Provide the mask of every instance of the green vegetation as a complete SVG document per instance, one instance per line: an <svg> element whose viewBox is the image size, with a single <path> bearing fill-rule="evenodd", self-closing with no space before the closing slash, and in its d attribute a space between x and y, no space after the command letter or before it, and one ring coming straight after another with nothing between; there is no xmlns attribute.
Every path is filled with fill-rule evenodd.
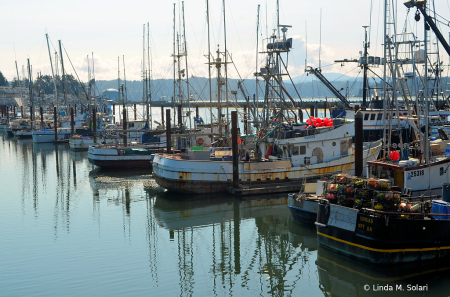
<svg viewBox="0 0 450 297"><path fill-rule="evenodd" d="M9 84L5 77L3 75L1 71L0 74L0 86L9 86Z"/></svg>

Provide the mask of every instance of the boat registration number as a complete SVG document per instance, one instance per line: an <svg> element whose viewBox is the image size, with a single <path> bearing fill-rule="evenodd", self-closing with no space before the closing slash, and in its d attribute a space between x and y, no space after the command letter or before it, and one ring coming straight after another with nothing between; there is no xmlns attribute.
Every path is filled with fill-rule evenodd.
<svg viewBox="0 0 450 297"><path fill-rule="evenodd" d="M424 176L424 170L414 170L416 171L412 171L408 174L409 176L407 177L417 177Z"/></svg>
<svg viewBox="0 0 450 297"><path fill-rule="evenodd" d="M315 138L315 135L308 135L310 136L305 136L305 139L311 139Z"/></svg>

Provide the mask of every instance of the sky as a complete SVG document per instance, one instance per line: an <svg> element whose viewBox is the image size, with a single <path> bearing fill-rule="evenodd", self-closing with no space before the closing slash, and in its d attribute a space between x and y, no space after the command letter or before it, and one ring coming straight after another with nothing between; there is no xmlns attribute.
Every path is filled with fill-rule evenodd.
<svg viewBox="0 0 450 297"><path fill-rule="evenodd" d="M77 74L82 81L88 81L88 62L97 80L108 80L117 79L119 66L120 78L124 78L124 64L126 80L142 80L143 41L143 26L149 27L152 78L164 78L169 79L173 77L173 11L175 2L176 18L176 30L182 35L181 1L154 0L140 1L133 0L61 1L42 0L38 1L18 0L0 2L2 31L0 41L0 70L10 82L16 75L15 60L18 65L20 78L26 71L27 58L31 61L34 78L39 71L42 75L52 74L45 34L48 33L52 56L58 50L58 40L62 41L65 68L68 73ZM320 62L324 73L330 72L357 76L361 73L355 63L339 64L334 60L356 58L362 50L364 35L363 26L369 26L370 45L369 55L382 56L383 16L384 0L279 0L279 12L280 24L293 26L288 29L287 36L294 38L293 48L287 60L291 77L304 75L305 58L309 66L318 67ZM229 78L251 78L256 68L257 8L260 4L259 49L276 27L276 0L225 0L226 40L227 50L232 57L234 65L229 65ZM184 5L185 26L189 76L208 77L207 57L208 51L206 0L185 0ZM218 47L224 52L223 0L209 0L210 26L210 48L213 55ZM439 0L435 3L437 13L450 20L450 0ZM402 28L407 10L402 0L397 0L398 27ZM264 65L264 54L258 54L258 68ZM449 28L441 25L442 34L448 39ZM182 68L185 69L185 60L181 59ZM411 9L409 23L415 11ZM417 34L421 34L420 25ZM145 40L145 52L148 45Z"/></svg>

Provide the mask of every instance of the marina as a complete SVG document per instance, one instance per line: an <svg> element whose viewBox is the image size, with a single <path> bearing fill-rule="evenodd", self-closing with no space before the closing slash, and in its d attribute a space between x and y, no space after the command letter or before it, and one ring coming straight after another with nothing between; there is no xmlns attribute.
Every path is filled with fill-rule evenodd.
<svg viewBox="0 0 450 297"><path fill-rule="evenodd" d="M340 11L340 21L321 12L313 24L313 43L308 37L308 23L300 24L317 4L275 0L268 6L256 5L254 29L248 24L250 3L231 4L235 0L205 1L203 11L197 3L142 3L152 20L137 28L126 27L142 17L140 8L130 20L128 3L123 9L121 28L99 16L89 29L97 33L101 22L120 35L106 51L104 36L92 37L91 47L105 50L79 57L84 42L70 38L84 31L83 41L93 35L82 27L56 41L62 31L42 34L40 57L36 58L36 41L26 37L28 55L8 56L9 64L0 63L0 135L0 226L0 295L5 296L280 296L447 296L450 277L450 69L450 41L445 35L450 25L448 8L432 0L380 1L361 4L352 0L345 11L333 1L327 4L326 11ZM110 56L116 46L118 56ZM26 47L19 41L20 53ZM327 40L322 47L322 32ZM322 31L322 19L328 28Z"/></svg>
<svg viewBox="0 0 450 297"><path fill-rule="evenodd" d="M272 295L291 295L326 296L331 292L337 296L373 296L376 292L364 290L364 285L381 286L403 284L406 292L406 284L428 286L427 294L440 297L447 292L450 276L445 266L420 266L391 269L378 269L352 261L318 247L316 229L293 221L287 206L287 194L265 195L240 200L229 194L179 197L166 192L156 184L148 170L122 172L101 170L88 162L86 152L72 152L67 145L36 144L30 139L21 140L7 137L5 133L0 133L0 166L9 170L1 170L2 191L0 217L2 235L0 264L2 295L9 296L65 295L76 296L81 294L119 296L140 296L151 292L156 295L185 296L203 294L215 296ZM386 292L393 295L397 292Z"/></svg>

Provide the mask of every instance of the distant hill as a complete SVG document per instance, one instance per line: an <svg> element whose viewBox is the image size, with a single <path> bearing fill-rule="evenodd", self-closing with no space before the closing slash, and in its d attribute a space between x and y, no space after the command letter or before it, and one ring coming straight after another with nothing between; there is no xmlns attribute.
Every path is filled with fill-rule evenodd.
<svg viewBox="0 0 450 297"><path fill-rule="evenodd" d="M301 98L314 98L335 97L329 90L324 87L322 83L310 75L309 77L300 76L293 78L296 88L299 93ZM359 96L361 93L362 81L351 77L336 73L324 74L333 84L335 88L344 92L348 91L348 96ZM158 79L152 81L152 96L153 100L160 100L160 98L166 98L171 101L174 91L174 85L173 80L167 79ZM190 94L196 100L209 101L209 93L208 78L197 77L188 79L191 87ZM131 101L141 101L143 97L143 85L141 81L127 81L126 83L128 98ZM96 81L97 88L100 93L107 89L111 88L118 89L118 84L116 79L109 81ZM243 100L243 94L238 88L238 80L234 79L228 79L228 90L238 90L237 96L238 100ZM255 79L244 81L246 93L252 97L256 92ZM293 85L285 77L285 83L288 93L294 98L299 98ZM212 78L212 87L213 101L216 101L217 80ZM264 89L263 83L260 79L260 86L258 92L259 97L263 99ZM182 83L182 93L186 97L186 83Z"/></svg>

